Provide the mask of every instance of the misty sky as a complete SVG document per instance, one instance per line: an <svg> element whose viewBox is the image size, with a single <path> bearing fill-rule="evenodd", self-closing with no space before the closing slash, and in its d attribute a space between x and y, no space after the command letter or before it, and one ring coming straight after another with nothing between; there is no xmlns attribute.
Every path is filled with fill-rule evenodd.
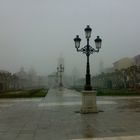
<svg viewBox="0 0 140 140"><path fill-rule="evenodd" d="M77 67L78 71L84 74L85 72L86 60L86 56L81 53L77 52L74 47L74 43L73 39L78 33L82 39L81 43L82 47L86 44L84 29L88 23L92 29L92 35L90 41L91 45L95 47L94 40L98 34L103 40L102 48L98 54L93 54L90 58L91 69L91 73L97 73L99 70L99 65L100 61L103 61L105 67L110 67L115 60L116 62L119 58L126 57L132 57L140 53L140 0L0 0L0 69L7 70L11 72L16 72L23 66L27 70L33 67L38 73L43 75L51 73L55 71L58 63L58 58L62 55L65 60L65 69L67 74L71 74L74 67Z"/></svg>

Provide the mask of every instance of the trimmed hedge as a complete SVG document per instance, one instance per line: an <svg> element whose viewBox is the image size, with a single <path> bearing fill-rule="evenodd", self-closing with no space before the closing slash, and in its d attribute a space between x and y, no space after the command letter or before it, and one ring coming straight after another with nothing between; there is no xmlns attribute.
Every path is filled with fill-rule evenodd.
<svg viewBox="0 0 140 140"><path fill-rule="evenodd" d="M4 93L0 93L0 98L26 98L41 97L45 97L48 92L48 89L34 89L30 90L25 90L21 91L23 90L19 91L12 91Z"/></svg>
<svg viewBox="0 0 140 140"><path fill-rule="evenodd" d="M124 89L121 90L117 89L113 89L115 90L111 89L113 90L109 89L98 89L97 92L97 96L140 96L140 91L131 91Z"/></svg>
<svg viewBox="0 0 140 140"><path fill-rule="evenodd" d="M138 91L129 90L125 89L96 89L97 93L97 96L140 96L140 90ZM71 89L73 89L79 92L81 92L83 89L83 87L71 87Z"/></svg>

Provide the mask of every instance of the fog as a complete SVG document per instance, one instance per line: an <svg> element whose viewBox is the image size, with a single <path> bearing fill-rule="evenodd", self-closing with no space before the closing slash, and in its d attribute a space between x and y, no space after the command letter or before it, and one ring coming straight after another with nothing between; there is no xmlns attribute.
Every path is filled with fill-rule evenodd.
<svg viewBox="0 0 140 140"><path fill-rule="evenodd" d="M95 48L94 40L98 34L102 39L102 47L99 53L96 53L90 56L91 71L92 75L98 73L99 69L100 62L104 63L104 67L111 67L112 63L123 57L132 57L140 53L140 39L139 41L140 33L140 0L0 0L0 69L9 71L13 73L19 71L20 67L23 67L28 70L32 67L41 75L49 74L55 72L58 62L59 57L63 57L65 65L65 74L71 74L74 68L78 68L77 69L82 76L85 72L86 60L86 56L80 52L76 52L73 39L77 34L82 38L81 44L82 48L86 43L84 29L88 24L92 29L92 33L90 43Z"/></svg>

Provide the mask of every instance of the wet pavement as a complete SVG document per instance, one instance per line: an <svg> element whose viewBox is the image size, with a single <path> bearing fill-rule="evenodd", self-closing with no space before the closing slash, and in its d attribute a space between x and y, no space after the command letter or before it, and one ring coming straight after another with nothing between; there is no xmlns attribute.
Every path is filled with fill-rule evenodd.
<svg viewBox="0 0 140 140"><path fill-rule="evenodd" d="M74 91L66 89L60 91L56 89L52 89L45 98L27 99L0 99L0 140L140 140L140 97L97 97L97 103L98 109L102 111L98 113L88 114L75 113L80 110L81 102L81 93Z"/></svg>

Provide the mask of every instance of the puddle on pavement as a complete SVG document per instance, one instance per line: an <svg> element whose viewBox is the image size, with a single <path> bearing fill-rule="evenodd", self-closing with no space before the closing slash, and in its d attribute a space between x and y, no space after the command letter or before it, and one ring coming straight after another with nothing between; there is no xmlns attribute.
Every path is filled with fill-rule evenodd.
<svg viewBox="0 0 140 140"><path fill-rule="evenodd" d="M128 109L133 110L133 109L138 111L139 110L140 112L140 105L139 101L135 100L130 100L132 101L127 101L126 103L121 106L118 107L118 109Z"/></svg>

